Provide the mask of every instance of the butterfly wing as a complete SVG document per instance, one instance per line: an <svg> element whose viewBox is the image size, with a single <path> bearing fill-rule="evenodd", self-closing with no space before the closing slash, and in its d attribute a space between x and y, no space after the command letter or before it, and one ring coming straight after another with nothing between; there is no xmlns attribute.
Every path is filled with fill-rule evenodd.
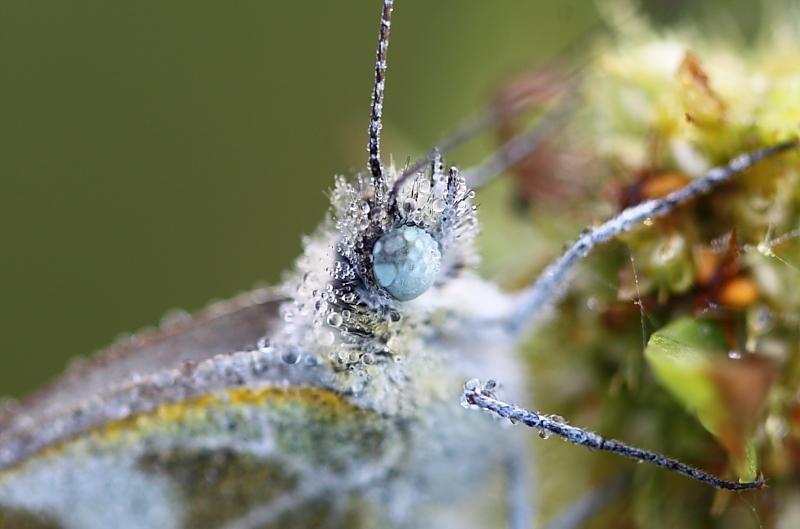
<svg viewBox="0 0 800 529"><path fill-rule="evenodd" d="M293 516L331 511L330 495L321 501L322 480L307 484L301 478L303 468L314 467L317 475L342 473L356 453L363 462L375 463L376 449L386 432L383 421L343 400L327 388L317 386L320 366L289 363L255 346L275 325L280 298L269 291L258 291L211 307L190 320L155 331L142 333L95 356L26 400L0 422L0 523L4 527L25 523L24 527L216 527L249 513L284 523ZM288 497L293 504L314 503L315 509L288 509Z"/></svg>
<svg viewBox="0 0 800 529"><path fill-rule="evenodd" d="M177 326L140 334L103 352L21 403L19 409L3 418L0 433L0 527L149 528L318 527L325 526L388 525L409 516L413 504L452 494L460 487L470 487L468 479L459 479L459 470L473 476L477 462L487 460L476 453L475 433L484 427L486 418L460 408L455 398L434 402L416 421L389 418L363 406L328 386L330 367L311 356L296 358L281 351L255 347L261 337L277 329L279 297L268 292L258 292L220 304ZM453 464L453 457L473 462L469 465ZM448 486L428 486L444 480Z"/></svg>

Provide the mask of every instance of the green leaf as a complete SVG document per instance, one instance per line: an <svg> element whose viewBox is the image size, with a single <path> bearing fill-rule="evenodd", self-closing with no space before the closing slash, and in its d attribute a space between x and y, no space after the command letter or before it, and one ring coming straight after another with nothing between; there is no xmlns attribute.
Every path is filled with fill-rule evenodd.
<svg viewBox="0 0 800 529"><path fill-rule="evenodd" d="M729 454L733 466L741 480L750 481L757 477L757 455L750 436L751 424L747 417L743 418L725 390L726 372L740 368L727 355L727 345L722 331L718 323L685 317L669 324L652 335L645 349L645 357L659 382L680 402L691 412L696 415L703 426L719 440Z"/></svg>

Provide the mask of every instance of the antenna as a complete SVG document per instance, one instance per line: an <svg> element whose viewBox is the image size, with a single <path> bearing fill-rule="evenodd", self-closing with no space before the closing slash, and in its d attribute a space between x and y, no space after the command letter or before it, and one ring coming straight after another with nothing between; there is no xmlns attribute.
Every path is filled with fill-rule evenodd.
<svg viewBox="0 0 800 529"><path fill-rule="evenodd" d="M369 154L368 164L373 179L377 180L383 177L383 170L380 158L380 131L382 127L382 111L386 69L387 65L386 59L391 18L393 6L393 0L384 0L380 26L378 47L376 56L375 75L375 80L372 97L372 103L370 121L368 130L369 134L368 148Z"/></svg>

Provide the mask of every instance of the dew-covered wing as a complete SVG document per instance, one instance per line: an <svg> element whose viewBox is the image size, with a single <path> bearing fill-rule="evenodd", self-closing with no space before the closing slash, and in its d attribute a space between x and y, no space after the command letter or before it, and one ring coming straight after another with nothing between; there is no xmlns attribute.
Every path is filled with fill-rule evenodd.
<svg viewBox="0 0 800 529"><path fill-rule="evenodd" d="M133 337L127 343L114 345L23 402L0 422L0 527L134 528L231 527L314 526L332 516L350 517L352 510L329 493L333 482L365 486L387 468L385 446L398 446L385 438L396 434L374 413L360 409L325 386L327 368L310 358L255 347L276 323L278 300L268 292L258 292L213 306L193 319Z"/></svg>

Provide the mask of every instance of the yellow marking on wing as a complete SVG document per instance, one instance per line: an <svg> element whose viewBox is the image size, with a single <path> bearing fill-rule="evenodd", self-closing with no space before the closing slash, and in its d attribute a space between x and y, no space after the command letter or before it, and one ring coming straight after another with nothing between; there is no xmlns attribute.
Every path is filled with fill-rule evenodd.
<svg viewBox="0 0 800 529"><path fill-rule="evenodd" d="M364 411L330 390L310 387L289 387L283 388L268 387L259 389L245 388L227 389L220 393L202 396L179 402L161 404L153 411L111 422L92 431L90 435L99 441L104 438L110 440L132 430L143 432L162 427L165 423L202 420L206 415L209 408L237 405L269 406L277 411L289 405L297 406L328 416L332 419L348 417Z"/></svg>
<svg viewBox="0 0 800 529"><path fill-rule="evenodd" d="M152 411L113 421L93 429L85 434L42 450L21 463L17 469L31 461L40 458L56 456L70 450L77 454L92 452L98 448L136 444L144 437L162 430L166 435L183 425L202 422L207 419L210 410L241 406L267 407L279 415L283 412L301 412L324 422L332 422L363 419L367 416L375 416L374 412L361 409L330 390L310 387L288 387L282 388L266 387L257 389L247 388L233 388L179 402L162 404Z"/></svg>

